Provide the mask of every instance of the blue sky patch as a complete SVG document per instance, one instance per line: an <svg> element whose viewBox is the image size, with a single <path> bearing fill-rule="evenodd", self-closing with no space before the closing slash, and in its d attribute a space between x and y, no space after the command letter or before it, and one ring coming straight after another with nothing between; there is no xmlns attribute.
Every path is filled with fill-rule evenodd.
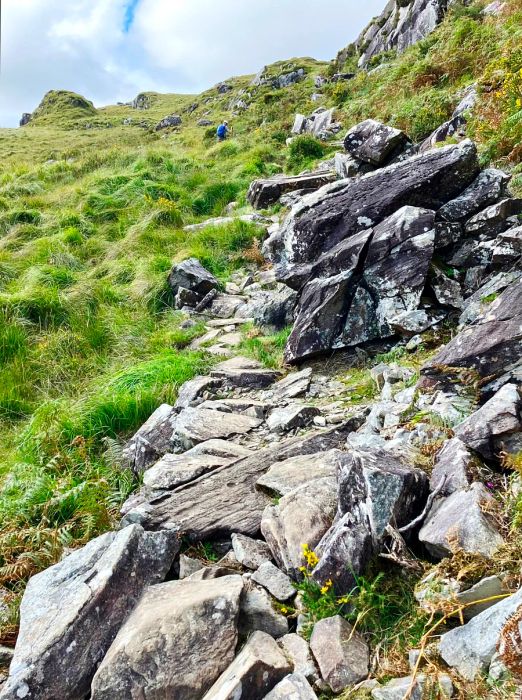
<svg viewBox="0 0 522 700"><path fill-rule="evenodd" d="M137 7L140 1L141 0L129 0L126 6L123 26L124 32L128 33L133 23Z"/></svg>

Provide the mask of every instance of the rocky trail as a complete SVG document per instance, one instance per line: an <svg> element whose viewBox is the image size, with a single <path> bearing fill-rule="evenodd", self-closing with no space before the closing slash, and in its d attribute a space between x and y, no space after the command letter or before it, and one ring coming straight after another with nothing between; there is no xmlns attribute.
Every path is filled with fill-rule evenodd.
<svg viewBox="0 0 522 700"><path fill-rule="evenodd" d="M469 140L430 149L412 143L405 133L368 119L346 134L344 151L313 173L253 182L248 198L258 210L280 200L289 208L282 219L253 216L269 232L262 249L270 266L238 272L225 288L193 258L173 267L168 279L177 307L187 313L187 327L203 319L207 331L191 345L217 357L208 375L195 377L180 388L176 405L161 405L123 448L123 462L144 479L141 488L124 504L120 529L97 538L30 580L22 603L20 633L8 677L0 693L1 700L114 700L175 698L179 700L309 700L340 695L388 700L466 697L463 682L486 676L498 682L521 671L522 607L521 571L508 564L512 539L501 506L520 485L503 470L521 451L522 233L522 202L509 194L509 176L496 169L481 170L474 144ZM410 654L411 674L380 682L378 649L346 615L361 577L376 568L421 576L415 592L419 609L430 613L433 629ZM246 323L279 329L293 325L285 351L286 371L278 371L240 354L241 328ZM353 402L353 387L340 379L339 367L368 367L374 387L373 396ZM306 605L306 586L336 604L338 613L318 619ZM431 347L418 374L403 360ZM475 574L460 577L458 562L464 560ZM385 362L374 361L377 353L389 353Z"/></svg>

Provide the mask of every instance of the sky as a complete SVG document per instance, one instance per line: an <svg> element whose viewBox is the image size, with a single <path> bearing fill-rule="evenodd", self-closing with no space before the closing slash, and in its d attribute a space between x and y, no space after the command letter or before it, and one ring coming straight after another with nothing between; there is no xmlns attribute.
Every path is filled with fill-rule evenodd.
<svg viewBox="0 0 522 700"><path fill-rule="evenodd" d="M198 93L231 76L256 72L268 63L298 56L307 56L328 60L354 39L369 20L384 8L384 0L266 0L132 0L0 0L2 11L2 60L0 76L0 127L17 126L22 112L32 112L49 89L66 89L80 93L99 106L132 100L141 91Z"/></svg>

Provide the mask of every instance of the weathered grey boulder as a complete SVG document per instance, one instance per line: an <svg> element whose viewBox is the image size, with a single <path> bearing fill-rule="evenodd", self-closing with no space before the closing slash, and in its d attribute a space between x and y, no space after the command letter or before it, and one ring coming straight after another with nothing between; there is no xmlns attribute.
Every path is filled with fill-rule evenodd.
<svg viewBox="0 0 522 700"><path fill-rule="evenodd" d="M460 367L473 368L483 377L499 377L513 367L519 360L522 353L522 282L518 281L512 284L497 298L489 306L485 315L478 317L475 322L458 333L445 347L422 367L422 374L431 379L445 382L457 375Z"/></svg>
<svg viewBox="0 0 522 700"><path fill-rule="evenodd" d="M493 520L484 512L484 508L494 504L494 499L481 483L475 482L466 490L460 490L455 492L447 498L441 498L436 500L427 516L419 535L419 540L425 544L428 550L434 557L443 558L450 555L455 548L460 548L464 551L491 557L498 548L504 541Z"/></svg>
<svg viewBox="0 0 522 700"><path fill-rule="evenodd" d="M262 632L258 631L253 634L232 663L205 695L203 700L236 700L240 698L247 698L251 700L262 700L270 690L292 670L288 661L281 651L273 638Z"/></svg>
<svg viewBox="0 0 522 700"><path fill-rule="evenodd" d="M434 212L412 207L403 207L374 228L341 244L347 251L341 252L337 246L332 252L335 257L326 255L314 268L314 275L302 290L298 305L297 317L285 351L287 361L294 362L313 354L336 348L353 346L376 338L394 335L393 325L402 312L415 311L419 306L434 248ZM328 273L331 259L334 266L333 276L315 277L321 270Z"/></svg>
<svg viewBox="0 0 522 700"><path fill-rule="evenodd" d="M437 144L442 143L451 137L454 140L465 138L467 120L461 115L456 115L439 126L423 141L418 145L418 152L421 153L425 152L437 146Z"/></svg>
<svg viewBox="0 0 522 700"><path fill-rule="evenodd" d="M521 432L522 426L520 419L520 396L516 384L507 383L498 392L477 411L470 416L456 428L455 435L467 446L487 459L491 459L502 450L502 439L508 439L511 434Z"/></svg>
<svg viewBox="0 0 522 700"><path fill-rule="evenodd" d="M442 635L440 642L440 654L447 664L454 668L465 678L472 680L479 674L487 670L501 640L501 633L507 621L512 615L519 614L522 603L522 589L517 593L499 602L477 616L465 625L454 629Z"/></svg>
<svg viewBox="0 0 522 700"><path fill-rule="evenodd" d="M313 684L318 678L318 671L311 652L308 642L302 637L295 633L291 633L279 638L278 643L285 654L291 661L295 672L303 676Z"/></svg>
<svg viewBox="0 0 522 700"><path fill-rule="evenodd" d="M419 673L415 677L411 676L394 679L383 686L372 690L371 697L375 700L403 700L407 696L413 700L429 700L434 697L440 698L440 700L450 700L453 696L453 684L450 676L444 673L440 673L435 676L423 673Z"/></svg>
<svg viewBox="0 0 522 700"><path fill-rule="evenodd" d="M295 70L282 74L278 76L272 80L272 85L274 89L283 89L292 85L304 79L306 74L304 68L300 68Z"/></svg>
<svg viewBox="0 0 522 700"><path fill-rule="evenodd" d="M492 265L504 265L518 261L522 255L522 226L516 226L498 235L492 252Z"/></svg>
<svg viewBox="0 0 522 700"><path fill-rule="evenodd" d="M200 570L204 568L204 564L201 560L192 558L187 556L183 554L180 554L179 561L179 579L182 580L190 576Z"/></svg>
<svg viewBox="0 0 522 700"><path fill-rule="evenodd" d="M155 465L144 472L143 483L146 488L152 491L168 490L189 482L225 464L231 463L230 459L213 455L188 455L166 454Z"/></svg>
<svg viewBox="0 0 522 700"><path fill-rule="evenodd" d="M264 475L258 479L257 486L282 496L288 494L297 488L312 481L325 478L335 479L339 462L338 458L341 453L337 450L331 450L321 454L301 455L283 461L279 461L272 465Z"/></svg>
<svg viewBox="0 0 522 700"><path fill-rule="evenodd" d="M260 290L251 296L245 304L238 309L237 314L246 318L252 318L255 324L262 327L267 327L279 330L291 325L294 319L294 308L297 296L295 291L284 285L278 285L278 289L266 290Z"/></svg>
<svg viewBox="0 0 522 700"><path fill-rule="evenodd" d="M211 371L212 377L222 379L226 385L236 388L266 388L272 384L281 377L281 372L274 370L260 368L236 369L231 365L230 369L217 366Z"/></svg>
<svg viewBox="0 0 522 700"><path fill-rule="evenodd" d="M308 545L313 551L332 524L336 510L336 482L332 477L311 481L284 496L277 505L268 505L263 513L261 524L261 530L270 547L275 560L294 579L301 578L299 568L305 564L303 553L303 545Z"/></svg>
<svg viewBox="0 0 522 700"><path fill-rule="evenodd" d="M274 397L280 400L287 400L299 397L307 393L310 387L312 375L312 368L306 368L298 372L293 372L289 374L283 379L277 382L272 389Z"/></svg>
<svg viewBox="0 0 522 700"><path fill-rule="evenodd" d="M462 221L472 216L481 210L495 203L505 195L506 190L510 177L502 171L494 169L484 169L473 182L461 195L442 206L438 212L438 217L448 221Z"/></svg>
<svg viewBox="0 0 522 700"><path fill-rule="evenodd" d="M422 511L427 499L429 490L427 476L419 470L410 468L388 452L377 450L354 450L339 457L338 518L316 548L320 560L313 572L314 579L322 584L331 579L339 592L345 592L351 589L355 583L355 577L363 572L373 555L381 549L386 538L388 526L400 528L410 524Z"/></svg>
<svg viewBox="0 0 522 700"><path fill-rule="evenodd" d="M272 559L272 554L267 543L260 540L256 540L247 536L238 533L234 533L231 539L234 553L238 562L249 569L257 570L263 563Z"/></svg>
<svg viewBox="0 0 522 700"><path fill-rule="evenodd" d="M348 153L335 153L334 168L339 178L344 179L358 176L368 172L370 172L375 168L368 163L357 160Z"/></svg>
<svg viewBox="0 0 522 700"><path fill-rule="evenodd" d="M198 456L207 455L221 457L228 459L240 458L248 456L251 454L250 450L240 445L233 442L219 439L213 439L200 443L183 454L188 457L198 455Z"/></svg>
<svg viewBox="0 0 522 700"><path fill-rule="evenodd" d="M243 580L239 575L207 581L174 581L150 587L119 632L93 679L92 700L127 700L132 697L155 698L177 697L181 700L191 700L202 695L234 659L237 636L237 623Z"/></svg>
<svg viewBox="0 0 522 700"><path fill-rule="evenodd" d="M270 560L262 563L262 564L252 576L252 580L265 588L278 600L284 602L296 596L296 591L291 582L290 578L273 564Z"/></svg>
<svg viewBox="0 0 522 700"><path fill-rule="evenodd" d="M329 170L324 170L305 175L291 176L278 175L271 178L253 181L247 193L247 198L250 204L256 209L265 209L275 203L285 194L298 190L303 190L312 192L335 180L335 175Z"/></svg>
<svg viewBox="0 0 522 700"><path fill-rule="evenodd" d="M149 418L126 444L122 454L124 463L136 473L140 473L172 449L172 437L176 415L175 409L167 404L162 404Z"/></svg>
<svg viewBox="0 0 522 700"><path fill-rule="evenodd" d="M281 227L275 252L277 261L287 266L315 261L319 255L326 253L341 241L380 222L405 205L437 209L461 193L473 180L479 172L475 145L467 140L457 145L446 146L381 169L360 179L336 182L303 199L300 204L295 206Z"/></svg>
<svg viewBox="0 0 522 700"><path fill-rule="evenodd" d="M149 502L145 502L128 512L125 517L125 522L141 522L149 529L172 529L183 532L191 541L204 541L220 535L230 536L234 531L255 537L259 530L263 511L270 502L269 497L254 487L257 479L274 463L297 455L318 452L340 447L347 435L362 424L363 416L356 416L345 424L334 429L303 438L293 438L216 469L212 473L176 488Z"/></svg>
<svg viewBox="0 0 522 700"><path fill-rule="evenodd" d="M371 119L367 119L349 130L344 139L344 147L353 157L376 166L384 164L386 160L399 152L408 142L408 138L404 132Z"/></svg>
<svg viewBox="0 0 522 700"><path fill-rule="evenodd" d="M19 122L19 126L22 127L26 125L31 121L32 117L32 113L23 113L21 118Z"/></svg>
<svg viewBox="0 0 522 700"><path fill-rule="evenodd" d="M522 213L522 199L512 199L506 198L490 206L476 214L466 222L465 229L466 234L476 236L482 234L489 237L494 237L500 233L509 229L512 224L509 218Z"/></svg>
<svg viewBox="0 0 522 700"><path fill-rule="evenodd" d="M276 409L271 413L267 420L268 427L274 432L288 432L299 428L303 428L311 424L314 417L320 414L320 410L315 406L300 404L291 404L288 406Z"/></svg>
<svg viewBox="0 0 522 700"><path fill-rule="evenodd" d="M222 439L247 433L263 423L261 419L234 413L226 413L197 407L184 409L176 419L172 436L172 444L182 451L190 449L195 445L213 439Z"/></svg>
<svg viewBox="0 0 522 700"><path fill-rule="evenodd" d="M175 408L179 410L190 407L203 400L202 395L206 392L212 392L220 387L221 383L218 379L207 376L198 376L182 384L178 393L178 397L175 404Z"/></svg>
<svg viewBox="0 0 522 700"><path fill-rule="evenodd" d="M306 678L302 674L294 673L285 678L269 693L265 696L265 700L317 700L317 696Z"/></svg>
<svg viewBox="0 0 522 700"><path fill-rule="evenodd" d="M430 486L432 491L442 486L441 495L449 495L461 489L467 489L473 480L477 466L477 461L465 444L457 437L455 437L445 443L441 450L437 455L435 464L430 479Z"/></svg>
<svg viewBox="0 0 522 700"><path fill-rule="evenodd" d="M8 680L0 694L2 700L13 700L26 697L36 700L83 700L88 693L93 675L126 618L148 585L160 582L165 578L179 549L179 543L173 533L147 533L139 526L133 525L117 532L111 532L95 539L81 549L73 552L62 561L30 579L22 601L20 631Z"/></svg>
<svg viewBox="0 0 522 700"><path fill-rule="evenodd" d="M338 616L320 620L314 627L310 641L310 647L319 667L323 679L334 693L339 693L361 681L367 676L369 668L369 648L359 633L354 631L351 625L343 618Z"/></svg>
<svg viewBox="0 0 522 700"><path fill-rule="evenodd" d="M176 114L172 114L164 118L155 126L155 130L158 131L168 128L182 125L182 120L181 116Z"/></svg>
<svg viewBox="0 0 522 700"><path fill-rule="evenodd" d="M443 306L459 309L462 309L465 304L462 293L462 289L458 281L449 277L443 273L440 269L433 265L431 269L430 284L431 288L438 303Z"/></svg>
<svg viewBox="0 0 522 700"><path fill-rule="evenodd" d="M191 291L203 297L213 289L218 289L218 282L214 276L206 270L196 258L191 258L173 266L168 278L168 282L174 295L176 295L180 287Z"/></svg>
<svg viewBox="0 0 522 700"><path fill-rule="evenodd" d="M280 612L275 609L273 599L265 589L250 582L246 583L242 594L239 623L239 632L241 638L248 638L252 632L261 631L276 639L288 634L289 627L287 618Z"/></svg>

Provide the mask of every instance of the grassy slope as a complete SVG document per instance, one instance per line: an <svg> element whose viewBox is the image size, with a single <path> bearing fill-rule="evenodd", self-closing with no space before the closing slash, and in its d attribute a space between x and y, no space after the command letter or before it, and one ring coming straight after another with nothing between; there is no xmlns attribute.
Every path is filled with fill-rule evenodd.
<svg viewBox="0 0 522 700"><path fill-rule="evenodd" d="M284 90L249 87L251 76L232 79L233 92L220 96L215 88L199 96L151 95L151 108L140 112L121 105L96 111L49 107L30 125L20 130L0 130L0 470L4 480L0 501L0 583L18 594L29 574L57 559L63 546L86 540L114 523L118 505L136 484L112 464L118 450L115 442L134 430L160 402L174 399L177 385L208 365L204 355L183 351L195 332L179 329L180 315L173 311L164 279L173 261L195 254L223 280L255 250L256 229L242 224L191 234L183 233L182 224L221 214L226 204L235 199L244 208L246 190L252 178L310 166L313 160L284 145L296 111L308 113L318 106L311 101L314 75L331 69L310 59L293 59L269 68L273 75L301 65L309 72L304 82ZM515 187L519 189L522 80L522 0L508 0L505 16L484 21L474 7L451 14L439 30L398 59L388 56L389 65L372 75L360 74L352 81L326 87L324 105L337 105L345 127L369 116L397 124L419 139L449 116L458 99L458 90L478 79L484 98L470 129L479 142L484 162L499 162L515 171ZM232 121L234 138L223 144L215 144L214 129L195 125L203 117L216 122L226 116ZM181 113L184 125L176 131L158 133L138 125L142 120L151 126L170 113ZM250 102L249 109L231 118L229 107L234 98ZM252 352L264 352L258 341L249 343ZM190 115L184 110L194 102L199 105Z"/></svg>

